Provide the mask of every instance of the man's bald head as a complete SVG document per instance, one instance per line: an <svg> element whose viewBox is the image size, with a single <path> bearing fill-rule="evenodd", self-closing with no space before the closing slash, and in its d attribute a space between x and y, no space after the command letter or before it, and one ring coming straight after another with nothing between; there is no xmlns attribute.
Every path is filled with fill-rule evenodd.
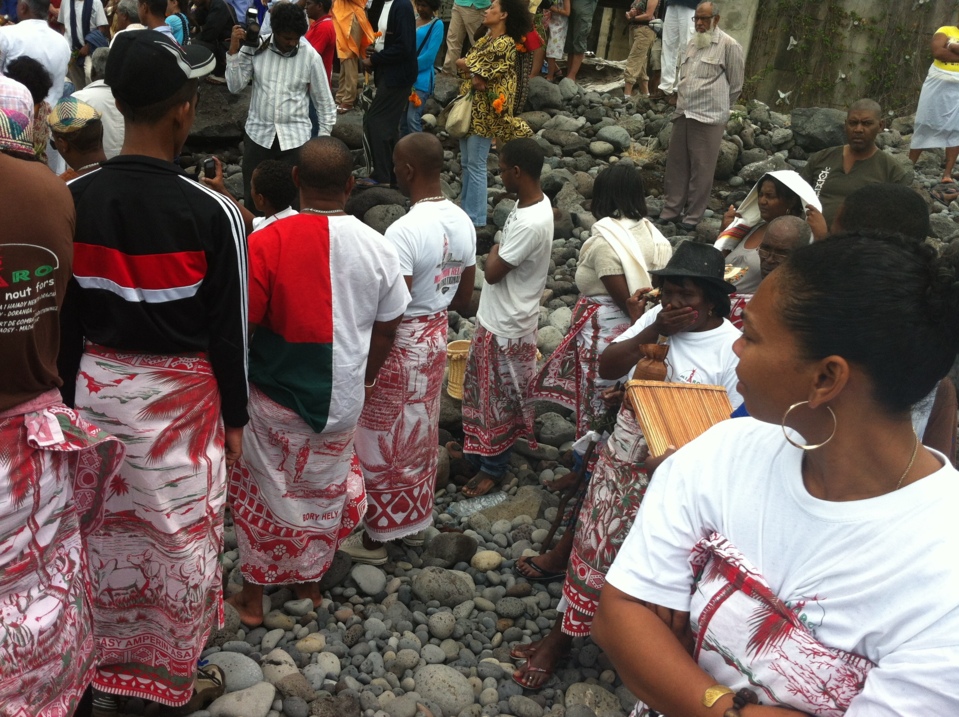
<svg viewBox="0 0 959 717"><path fill-rule="evenodd" d="M395 150L396 157L413 166L417 173L421 172L428 175L439 174L443 168L443 149L440 140L433 134L422 132L405 135L397 144Z"/></svg>
<svg viewBox="0 0 959 717"><path fill-rule="evenodd" d="M297 186L301 189L323 194L337 194L345 191L346 187L352 176L353 157L346 145L338 139L330 137L319 137L311 140L300 148L294 176Z"/></svg>
<svg viewBox="0 0 959 717"><path fill-rule="evenodd" d="M849 108L846 114L851 114L857 112L870 112L874 114L877 119L882 119L882 112L881 107L875 100L864 98L853 103Z"/></svg>
<svg viewBox="0 0 959 717"><path fill-rule="evenodd" d="M443 167L443 148L438 138L431 134L421 132L406 135L396 144L393 154L394 171L398 188L405 195L409 197L429 187L428 192L438 194L437 188Z"/></svg>
<svg viewBox="0 0 959 717"><path fill-rule="evenodd" d="M792 215L785 215L772 220L767 226L761 246L759 247L761 276L764 280L792 251L811 242L812 234L810 227L803 219Z"/></svg>

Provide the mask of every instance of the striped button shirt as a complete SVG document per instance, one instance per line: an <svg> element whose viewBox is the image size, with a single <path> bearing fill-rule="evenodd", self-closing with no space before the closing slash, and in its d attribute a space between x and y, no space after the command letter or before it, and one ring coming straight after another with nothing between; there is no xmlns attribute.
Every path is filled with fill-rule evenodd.
<svg viewBox="0 0 959 717"><path fill-rule="evenodd" d="M731 107L739 97L744 82L744 54L741 46L735 39L716 27L712 42L704 49L697 49L694 36L689 42L682 66L678 92L676 116L682 116L709 125L722 125L728 121Z"/></svg>
<svg viewBox="0 0 959 717"><path fill-rule="evenodd" d="M311 98L318 114L319 136L330 135L336 117L335 106L322 58L304 38L300 38L296 54L284 57L271 46L258 49L243 46L236 55L227 55L226 78L230 93L239 93L253 79L253 91L245 131L252 141L263 147L270 148L276 137L282 150L296 149L306 143L311 137L309 106Z"/></svg>

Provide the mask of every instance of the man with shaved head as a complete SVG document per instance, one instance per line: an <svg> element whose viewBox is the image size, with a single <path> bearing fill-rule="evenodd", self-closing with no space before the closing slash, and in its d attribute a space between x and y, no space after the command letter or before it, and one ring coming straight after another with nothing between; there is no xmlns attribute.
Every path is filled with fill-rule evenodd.
<svg viewBox="0 0 959 717"><path fill-rule="evenodd" d="M261 625L263 585L289 585L298 599L311 598L316 607L322 602L318 585L341 541L355 528L366 510L362 476L351 469L355 426L365 399L369 400L410 298L396 251L384 237L343 210L353 185L351 153L340 140L326 137L311 140L302 147L292 175L300 193L300 214L276 221L249 237L249 319L254 331L249 348L250 422L244 434L244 455L231 479L230 497L239 545L243 590L229 599L239 612L244 626Z"/></svg>
<svg viewBox="0 0 959 717"><path fill-rule="evenodd" d="M413 297L398 328L396 340L379 377L376 390L365 405L357 427L355 447L362 469L369 501L364 530L352 536L340 547L358 562L381 564L388 560L384 542L401 538L410 545L421 545L423 541L418 533L431 525L436 475L440 394L446 360L447 308L462 312L469 307L474 284L476 235L468 215L443 195L439 178L443 167L443 147L433 134L415 133L400 139L392 155L399 188L411 200L411 210L388 228L385 237L397 249L402 273Z"/></svg>
<svg viewBox="0 0 959 717"><path fill-rule="evenodd" d="M847 144L826 149L812 155L800 174L813 187L823 206L822 215L825 220L825 226L831 226L837 211L846 196L863 186L878 183L893 183L911 186L913 179L913 171L899 163L890 155L880 150L874 141L885 126L880 106L874 100L862 99L850 105L845 124ZM814 222L816 212L810 218Z"/></svg>

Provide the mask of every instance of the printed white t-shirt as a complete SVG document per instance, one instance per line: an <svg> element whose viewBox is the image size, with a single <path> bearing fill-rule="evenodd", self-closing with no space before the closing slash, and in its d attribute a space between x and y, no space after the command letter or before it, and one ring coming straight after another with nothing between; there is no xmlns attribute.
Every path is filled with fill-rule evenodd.
<svg viewBox="0 0 959 717"><path fill-rule="evenodd" d="M667 381L677 383L688 383L706 385L721 385L725 387L733 411L744 402L737 390L738 380L736 373L738 358L733 351L733 344L742 334L725 318L720 326L712 330L697 332L681 332L668 337L669 349L666 360L668 370ZM629 328L613 341L617 343L633 338L654 323L662 307L658 305L650 309Z"/></svg>
<svg viewBox="0 0 959 717"><path fill-rule="evenodd" d="M549 198L544 196L542 200L529 207L519 208L518 203L512 210L504 226L498 257L515 267L497 284L484 283L477 313L478 322L496 336L511 339L520 338L535 332L538 326L540 301L546 282L551 254L553 233L553 215Z"/></svg>
<svg viewBox="0 0 959 717"><path fill-rule="evenodd" d="M448 200L416 203L404 217L397 219L384 234L397 250L402 275L412 277L411 295L412 299L405 313L407 317L426 316L447 309L457 291L463 270L476 262L476 237L475 228L468 216L463 210Z"/></svg>
<svg viewBox="0 0 959 717"><path fill-rule="evenodd" d="M959 503L959 474L941 454L935 453L944 466L937 472L897 491L866 500L835 502L816 499L807 492L801 474L803 451L786 443L780 426L739 417L718 424L671 456L657 469L632 528L606 578L609 584L634 597L676 610L689 611L693 573L688 561L694 544L718 531L754 565L780 599L799 610L799 616L821 644L863 656L877 665L868 674L863 692L853 699L845 717L900 717L904 715L959 715L959 571L955 508ZM728 685L734 690L751 686L744 681Z"/></svg>

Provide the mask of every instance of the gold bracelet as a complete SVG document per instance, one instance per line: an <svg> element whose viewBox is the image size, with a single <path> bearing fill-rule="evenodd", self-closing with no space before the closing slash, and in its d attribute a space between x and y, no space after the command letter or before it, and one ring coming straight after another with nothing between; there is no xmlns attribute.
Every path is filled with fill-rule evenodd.
<svg viewBox="0 0 959 717"><path fill-rule="evenodd" d="M734 691L730 688L721 684L714 684L706 689L703 695L701 702L704 707L710 708L722 697L728 694L734 694Z"/></svg>

